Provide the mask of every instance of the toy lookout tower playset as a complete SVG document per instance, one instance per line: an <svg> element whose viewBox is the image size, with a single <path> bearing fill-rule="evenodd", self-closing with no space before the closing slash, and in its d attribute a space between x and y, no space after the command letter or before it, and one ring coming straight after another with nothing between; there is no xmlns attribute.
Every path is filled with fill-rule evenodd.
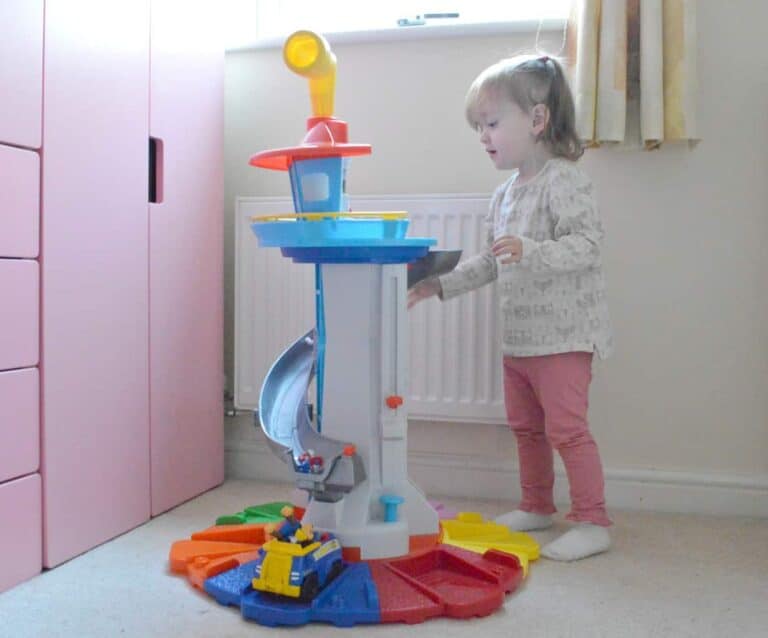
<svg viewBox="0 0 768 638"><path fill-rule="evenodd" d="M251 507L171 547L171 566L222 603L239 606L244 617L266 625L295 625L315 621L344 625L387 622L419 622L435 616L469 617L490 614L521 581L530 559L538 558L538 546L530 536L513 533L472 513L440 520L437 510L407 476L408 340L407 289L422 279L453 269L459 252L430 250L435 239L407 237L407 212L350 212L345 189L346 167L352 157L371 154L371 145L350 142L347 123L333 116L336 60L323 36L303 30L288 37L282 53L289 69L308 79L312 108L303 140L295 146L258 152L249 162L255 166L289 173L295 212L252 219L252 230L261 247L278 249L294 262L315 264L316 324L289 346L271 367L261 389L257 421L273 450L286 464L286 475L310 495L305 510L283 503ZM312 379L316 379L314 400L309 396Z"/></svg>

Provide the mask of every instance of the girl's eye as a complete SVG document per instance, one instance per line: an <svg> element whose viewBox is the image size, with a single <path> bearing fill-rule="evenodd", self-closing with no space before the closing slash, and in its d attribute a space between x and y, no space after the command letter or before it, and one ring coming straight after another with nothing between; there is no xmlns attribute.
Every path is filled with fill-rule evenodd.
<svg viewBox="0 0 768 638"><path fill-rule="evenodd" d="M490 121L492 122L488 122L487 127L490 128L494 128L496 127L498 122L496 121Z"/></svg>

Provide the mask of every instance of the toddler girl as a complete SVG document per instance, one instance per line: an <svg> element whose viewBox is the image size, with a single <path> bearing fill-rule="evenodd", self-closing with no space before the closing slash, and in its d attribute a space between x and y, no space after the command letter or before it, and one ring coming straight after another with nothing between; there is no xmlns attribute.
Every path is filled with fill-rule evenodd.
<svg viewBox="0 0 768 638"><path fill-rule="evenodd" d="M567 517L577 525L541 550L543 556L558 560L575 560L605 551L611 543L607 528L611 523L605 511L603 470L597 447L588 429L587 412L593 353L604 359L612 350L612 337L607 308L601 258L602 228L588 176L575 164L584 151L575 130L573 99L560 63L548 56L507 58L483 71L472 84L466 97L466 116L496 169L515 171L494 193L487 218L487 246L481 253L462 262L452 273L421 282L409 291L409 306L436 294L445 300L498 279L506 413L517 442L522 499L519 508L495 519L514 530L544 529L552 525L554 472L552 447L561 455L568 476L572 508Z"/></svg>

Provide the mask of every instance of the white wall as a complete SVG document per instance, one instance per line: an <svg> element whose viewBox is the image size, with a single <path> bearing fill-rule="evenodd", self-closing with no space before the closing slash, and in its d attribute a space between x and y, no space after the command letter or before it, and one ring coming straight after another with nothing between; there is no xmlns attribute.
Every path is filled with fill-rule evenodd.
<svg viewBox="0 0 768 638"><path fill-rule="evenodd" d="M763 246L768 235L768 60L763 46L768 4L741 0L731 3L699 2L700 144L695 148L665 146L658 152L587 151L583 164L595 181L608 234L605 261L617 340L617 355L597 368L592 393L592 428L600 446L609 479L609 497L623 505L768 514L768 251ZM349 122L351 141L372 143L374 154L352 162L347 188L353 194L488 192L506 176L494 170L463 118L463 93L477 72L497 59L532 44L534 34L398 43L340 44L333 47L339 61L335 115ZM234 53L227 56L226 136L227 250L227 365L231 379L233 304L233 202L236 195L288 195L287 174L249 168L247 161L252 152L299 142L309 110L306 82L285 69L278 49ZM499 496L514 488L514 441L503 426L413 423L410 429L410 449L427 490ZM448 482L447 470L460 479L462 471L474 486ZM731 496L740 504L715 506ZM230 450L237 459L239 442Z"/></svg>

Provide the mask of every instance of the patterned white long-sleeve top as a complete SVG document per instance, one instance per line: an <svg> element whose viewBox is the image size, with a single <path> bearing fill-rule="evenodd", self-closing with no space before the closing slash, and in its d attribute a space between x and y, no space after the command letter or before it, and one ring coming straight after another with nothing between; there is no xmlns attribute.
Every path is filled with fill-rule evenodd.
<svg viewBox="0 0 768 638"><path fill-rule="evenodd" d="M613 339L606 299L606 288L602 269L601 248L604 232L595 201L591 179L572 161L556 157L548 161L539 173L527 182L516 185L516 174L495 190L486 219L488 240L482 252L461 262L453 272L440 277L443 301L498 279L498 291L503 354L509 356L532 356L577 351L596 352L600 358L606 358L613 351ZM522 258L518 263L504 265L490 252L493 241L505 235L520 236L523 245Z"/></svg>

